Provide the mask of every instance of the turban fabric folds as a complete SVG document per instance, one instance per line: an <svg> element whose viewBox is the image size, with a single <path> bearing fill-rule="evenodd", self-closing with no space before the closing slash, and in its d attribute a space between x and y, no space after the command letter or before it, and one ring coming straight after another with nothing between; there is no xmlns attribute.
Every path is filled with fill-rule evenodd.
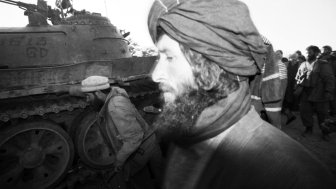
<svg viewBox="0 0 336 189"><path fill-rule="evenodd" d="M148 19L148 25L150 34L153 41L157 43L157 28L161 27L166 33L177 41L202 54L207 58L211 60L228 72L242 76L249 76L254 75L262 68L265 61L266 48L260 35L250 17L247 6L242 2L235 0L156 0L151 8Z"/></svg>

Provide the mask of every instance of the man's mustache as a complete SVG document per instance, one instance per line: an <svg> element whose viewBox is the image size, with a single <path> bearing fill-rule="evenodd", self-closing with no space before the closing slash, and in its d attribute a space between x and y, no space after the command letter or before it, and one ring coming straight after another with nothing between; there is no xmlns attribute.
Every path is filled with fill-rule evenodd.
<svg viewBox="0 0 336 189"><path fill-rule="evenodd" d="M169 86L170 85L160 83L159 86L160 89L164 92L170 92L175 91L173 87Z"/></svg>

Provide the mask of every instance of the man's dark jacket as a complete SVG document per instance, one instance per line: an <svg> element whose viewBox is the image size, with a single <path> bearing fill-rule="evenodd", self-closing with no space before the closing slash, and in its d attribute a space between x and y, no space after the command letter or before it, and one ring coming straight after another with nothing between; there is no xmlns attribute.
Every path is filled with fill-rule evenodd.
<svg viewBox="0 0 336 189"><path fill-rule="evenodd" d="M171 152L166 172L164 189L271 189L334 189L336 186L334 181L335 177L331 175L327 169L319 160L300 144L278 129L262 120L253 107L248 114L223 133L216 137L190 146L175 146Z"/></svg>
<svg viewBox="0 0 336 189"><path fill-rule="evenodd" d="M332 66L327 61L321 60L317 60L314 65L313 69L309 78L309 86L304 88L304 89L308 94L308 101L315 102L324 102L328 101L333 100L334 96L335 84L335 77L334 75Z"/></svg>

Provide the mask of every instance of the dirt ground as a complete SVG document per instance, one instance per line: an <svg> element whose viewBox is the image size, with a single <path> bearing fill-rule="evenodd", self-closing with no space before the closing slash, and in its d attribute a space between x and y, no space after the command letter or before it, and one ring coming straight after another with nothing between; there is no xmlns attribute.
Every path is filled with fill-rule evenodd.
<svg viewBox="0 0 336 189"><path fill-rule="evenodd" d="M294 112L295 116L298 117L294 121L287 125L285 124L286 120L284 116L282 120L283 122L283 126L282 130L297 141L302 144L320 159L330 170L335 176L335 180L336 178L336 133L334 133L330 134L330 140L326 141L321 138L322 135L320 130L317 125L317 121L315 117L315 121L313 135L304 137L301 135L304 130L304 127L301 121L301 119L298 112Z"/></svg>

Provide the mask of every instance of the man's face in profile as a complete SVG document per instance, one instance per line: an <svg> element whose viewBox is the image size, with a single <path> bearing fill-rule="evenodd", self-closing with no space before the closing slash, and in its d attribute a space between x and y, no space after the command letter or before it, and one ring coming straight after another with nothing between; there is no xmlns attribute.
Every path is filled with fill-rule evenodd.
<svg viewBox="0 0 336 189"><path fill-rule="evenodd" d="M323 47L323 54L331 54L331 53L330 49Z"/></svg>
<svg viewBox="0 0 336 189"><path fill-rule="evenodd" d="M209 95L208 91L203 89L201 84L197 85L195 81L198 78L206 78L205 74L210 74L207 72L202 72L202 70L193 72L193 66L203 60L190 57L189 52L183 53L179 43L167 35L162 35L156 44L158 48L160 57L153 71L152 76L153 81L158 82L162 91L165 102L162 113L161 113L153 124L159 137L162 139L170 141L181 141L186 137L193 135L193 132L198 129L194 126L198 118L205 108L209 107L224 97L221 95ZM186 55L190 58L187 60ZM210 78L207 82L211 82Z"/></svg>
<svg viewBox="0 0 336 189"><path fill-rule="evenodd" d="M153 81L158 82L163 93L165 104L162 112L154 123L154 127L157 128L156 132L163 140L176 141L182 139L191 133L195 122L200 112L209 104L200 103L200 101L207 102L207 98L198 94L198 90L194 80L194 75L191 67L185 56L181 50L179 43L168 36L168 35L163 34L156 44L159 51L159 59L153 71L152 76Z"/></svg>
<svg viewBox="0 0 336 189"><path fill-rule="evenodd" d="M158 82L163 93L164 99L166 103L173 103L177 97L183 95L186 91L186 87L196 88L194 80L194 76L190 65L181 50L178 42L174 40L167 35L163 34L158 41L156 45L159 51L159 58L157 63L153 71L152 76L153 81Z"/></svg>

